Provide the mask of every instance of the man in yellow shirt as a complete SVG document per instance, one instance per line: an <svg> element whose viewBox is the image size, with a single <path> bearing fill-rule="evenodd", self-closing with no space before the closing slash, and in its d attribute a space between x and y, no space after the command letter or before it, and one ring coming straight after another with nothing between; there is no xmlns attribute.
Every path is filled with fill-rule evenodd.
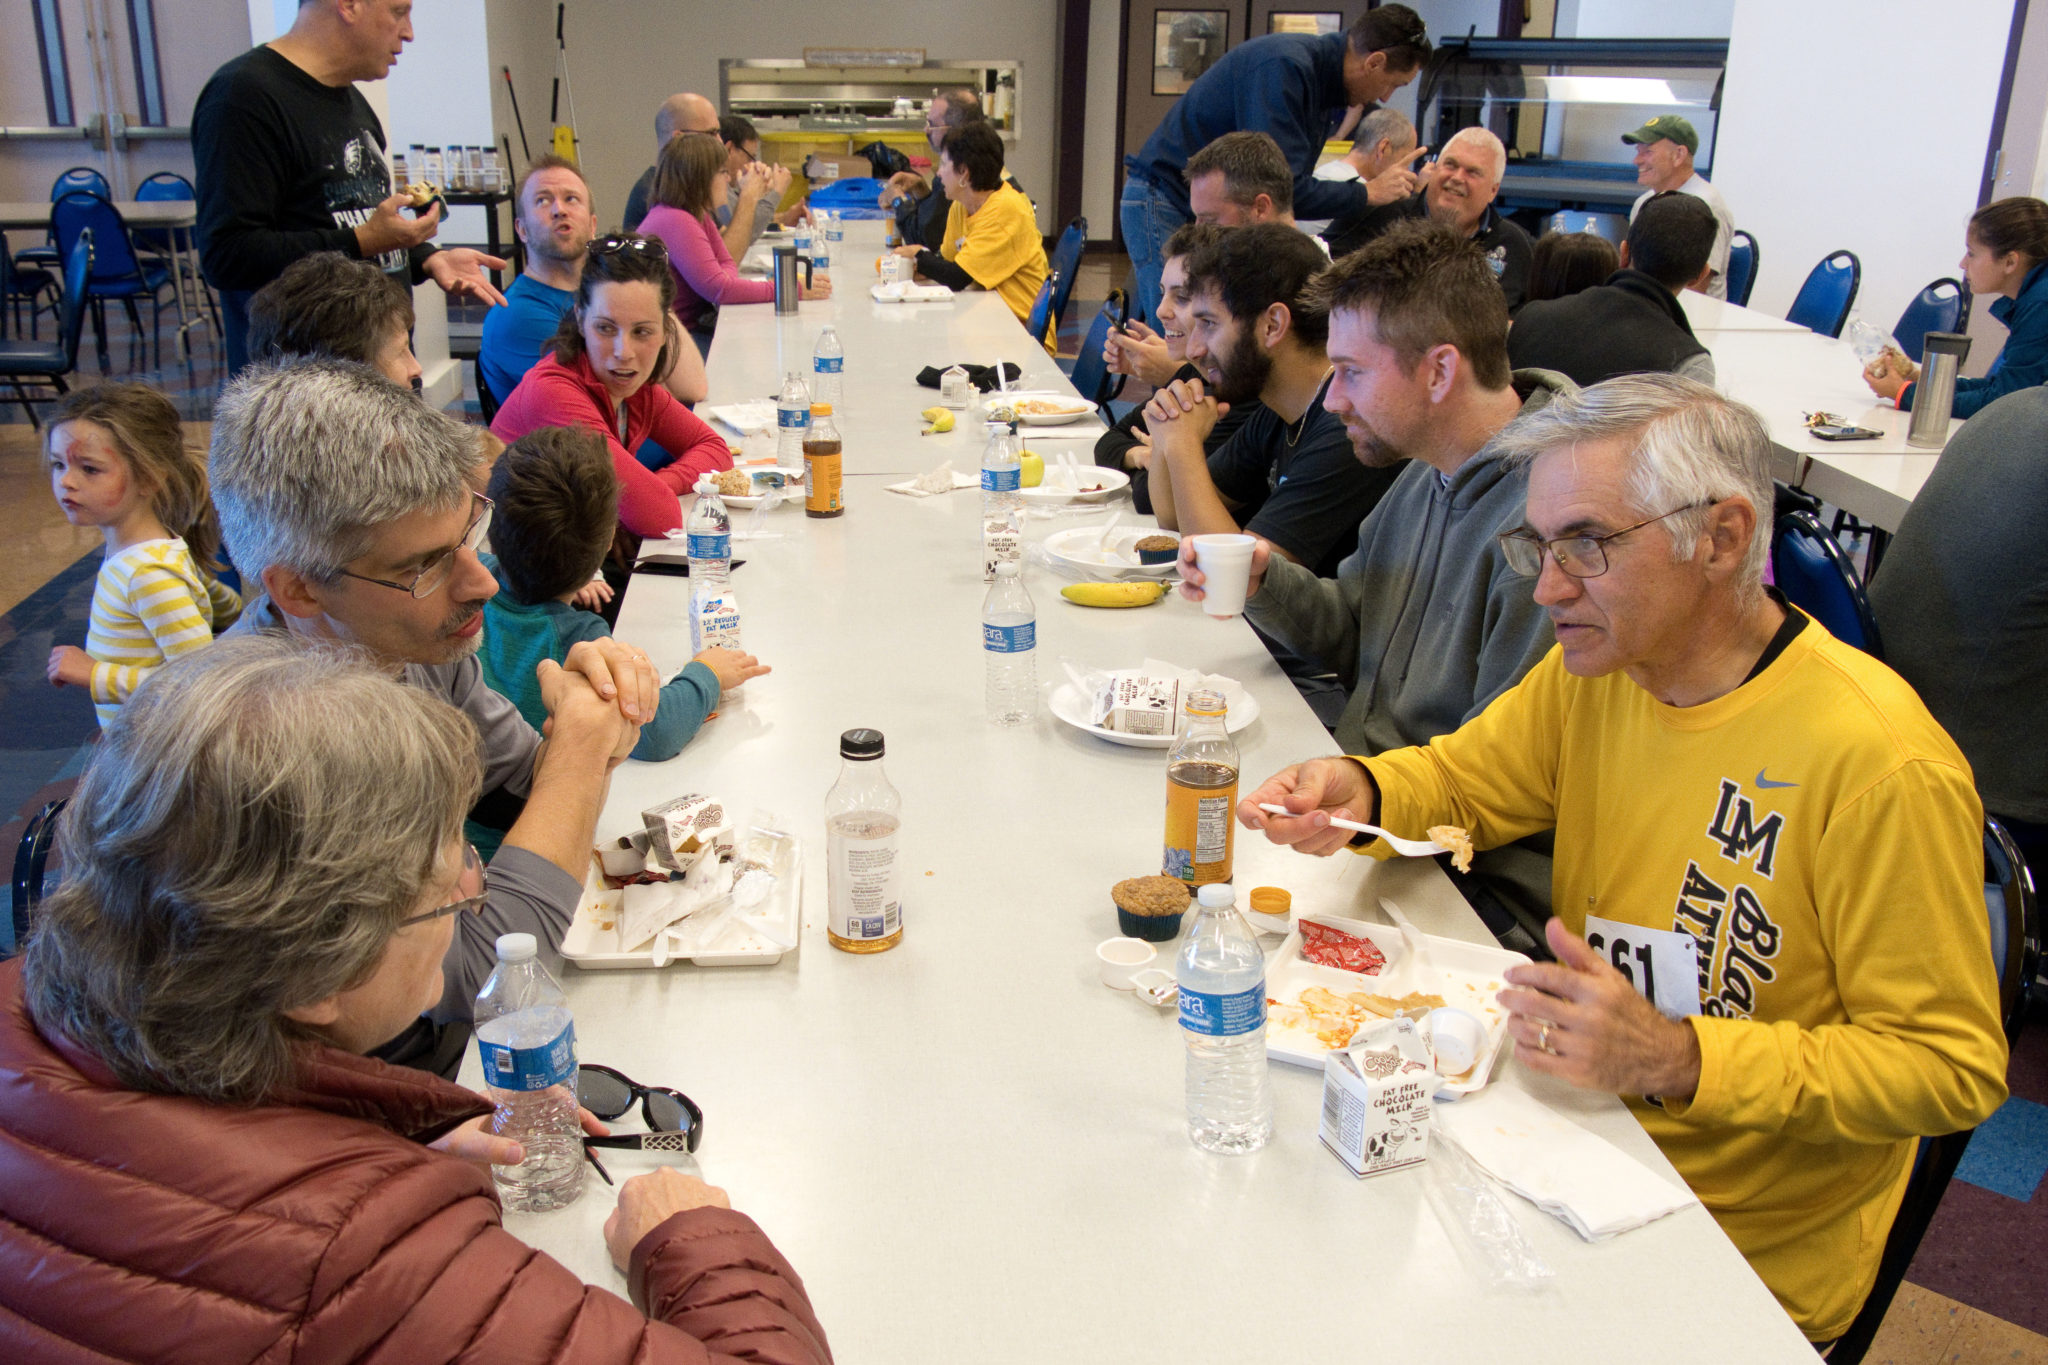
<svg viewBox="0 0 2048 1365"><path fill-rule="evenodd" d="M1372 758L1314 760L1275 774L1239 808L1242 822L1312 854L1346 846L1329 817L1350 815L1417 838L1432 824L1463 825L1482 849L1549 827L1557 832L1550 962L1511 970L1502 996L1519 1065L1622 1097L1810 1340L1840 1337L1867 1295L1911 1168L1915 1137L1970 1128L2003 1101L2006 1060L1982 894L1981 811L1964 758L1903 681L1762 587L1771 492L1768 433L1754 413L1687 379L1642 374L1559 396L1500 438L1530 470L1525 527L1500 538L1510 566L1531 576L1560 642L1522 682L1452 734ZM1260 802L1284 803L1294 816L1263 816Z"/></svg>
<svg viewBox="0 0 2048 1365"><path fill-rule="evenodd" d="M947 133L939 146L938 179L951 203L941 248L938 252L909 243L896 249L896 253L914 260L919 275L957 290L979 288L999 293L1020 321L1026 321L1048 273L1048 263L1030 199L1004 178L1004 151L1000 134L985 120L956 127ZM1051 352L1053 324L1049 319L1046 337L1039 338Z"/></svg>

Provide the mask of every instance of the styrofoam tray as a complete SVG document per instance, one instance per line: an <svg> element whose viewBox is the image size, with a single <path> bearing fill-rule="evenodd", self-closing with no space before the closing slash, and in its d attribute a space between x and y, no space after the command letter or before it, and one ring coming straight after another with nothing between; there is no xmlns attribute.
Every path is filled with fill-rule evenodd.
<svg viewBox="0 0 2048 1365"><path fill-rule="evenodd" d="M1298 922L1266 969L1268 1000L1289 1004L1309 986L1320 986L1342 995L1363 990L1380 995L1399 996L1419 991L1443 996L1446 1004L1479 1017L1486 1030L1487 1047L1472 1070L1463 1080L1442 1082L1436 1097L1452 1099L1483 1089L1506 1042L1507 1013L1494 998L1506 984L1503 974L1509 966L1529 963L1527 956L1507 949L1421 934L1427 962L1419 965L1410 961L1399 931L1392 926L1324 914L1300 916L1371 939L1388 960L1379 974L1367 976L1306 961L1301 956L1302 938ZM1268 1058L1320 1070L1329 1052L1314 1033L1291 1025L1276 1025L1269 1010L1267 1045Z"/></svg>
<svg viewBox="0 0 2048 1365"><path fill-rule="evenodd" d="M600 919L616 919L622 892L606 888L594 854L573 921L562 943L561 956L583 970L645 969L654 967L653 941L631 952L618 949L616 931L599 928ZM779 962L788 950L757 932L729 927L712 950L670 959L670 965L687 960L699 966L735 966L768 965ZM787 847L776 854L777 886L767 902L768 913L778 916L789 937L800 941L802 862L800 842L792 836L784 836Z"/></svg>

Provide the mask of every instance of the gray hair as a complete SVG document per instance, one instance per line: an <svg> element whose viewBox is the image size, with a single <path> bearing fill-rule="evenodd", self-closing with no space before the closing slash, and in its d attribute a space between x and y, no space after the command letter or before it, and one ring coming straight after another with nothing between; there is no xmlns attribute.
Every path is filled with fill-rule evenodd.
<svg viewBox="0 0 2048 1365"><path fill-rule="evenodd" d="M61 821L66 880L41 906L25 955L25 991L36 1022L99 1057L130 1088L251 1104L292 1083L295 1047L311 1035L283 1011L314 1004L369 978L402 918L412 912L481 786L477 733L459 711L432 694L403 685L361 654L259 633L228 638L169 663L119 711Z"/></svg>
<svg viewBox="0 0 2048 1365"><path fill-rule="evenodd" d="M1383 106L1363 115L1353 134L1354 145L1366 149L1375 148L1381 140L1388 140L1393 148L1413 147L1417 141L1417 132L1411 120L1399 110Z"/></svg>
<svg viewBox="0 0 2048 1365"><path fill-rule="evenodd" d="M1646 518L1689 507L1666 521L1676 562L1691 561L1707 523L1707 503L1738 497L1748 502L1756 516L1756 529L1742 559L1736 587L1746 606L1760 599L1773 522L1774 489L1769 431L1758 413L1702 384L1667 373L1621 376L1574 392L1560 393L1541 409L1510 424L1496 442L1509 466L1526 465L1542 454L1582 442L1621 441L1631 446L1631 465L1623 487L1636 515Z"/></svg>
<svg viewBox="0 0 2048 1365"><path fill-rule="evenodd" d="M478 459L475 435L461 422L428 406L365 365L321 359L248 370L228 387L216 405L208 468L224 538L245 578L254 583L269 566L287 567L317 582L333 582L345 565L367 551L376 527L415 512L438 513L465 504L470 492L464 479Z"/></svg>

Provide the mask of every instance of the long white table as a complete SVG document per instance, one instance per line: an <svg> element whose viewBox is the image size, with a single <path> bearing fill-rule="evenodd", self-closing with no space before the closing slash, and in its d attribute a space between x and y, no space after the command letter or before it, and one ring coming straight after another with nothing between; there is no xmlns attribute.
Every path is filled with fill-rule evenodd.
<svg viewBox="0 0 2048 1365"><path fill-rule="evenodd" d="M1691 289L1681 290L1678 297L1691 326L1696 333L1707 331L1750 331L1807 333L1809 329L1800 324L1707 295Z"/></svg>
<svg viewBox="0 0 2048 1365"><path fill-rule="evenodd" d="M1176 1018L1097 982L1094 945L1117 932L1109 885L1157 869L1164 804L1164 754L1109 745L1041 713L1032 726L999 730L983 721L977 495L914 499L884 491L888 475L852 474L844 518L816 522L789 508L760 518L771 536L736 545L746 645L774 667L669 763L619 768L599 834L636 827L641 808L690 790L775 810L806 843L802 950L773 966L566 974L582 1058L691 1093L707 1113L700 1171L760 1222L802 1274L841 1362L1436 1359L1570 1363L1652 1354L1661 1360L1811 1362L1811 1351L1709 1216L1695 1207L1601 1245L1583 1244L1558 1221L1504 1193L1525 1235L1557 1274L1540 1292L1492 1290L1467 1267L1427 1201L1422 1170L1358 1181L1316 1141L1321 1075L1275 1064L1276 1138L1245 1159L1203 1154L1187 1140ZM1033 568L1041 692L1058 677L1061 658L1107 667L1158 657L1240 678L1263 708L1239 740L1245 784L1333 744L1242 622L1214 622L1177 597L1145 609L1097 612L1064 602L1050 573ZM905 940L893 951L863 958L834 951L824 937L823 797L837 770L837 735L859 725L885 732L887 772L904 797ZM1298 908L1378 916L1378 897L1396 900L1426 932L1485 942L1486 932L1433 863L1303 858L1247 836L1238 842L1237 884L1288 886ZM619 1288L599 1233L613 1200L594 1179L577 1205L549 1215L509 1215L507 1225L595 1284ZM639 575L628 590L617 631L673 670L688 657L683 581ZM1619 1102L1532 1079L1505 1059L1495 1083L1525 1086L1657 1170L1670 1168ZM850 408L889 409L908 374L857 379ZM605 1152L615 1177L649 1168L655 1157ZM1031 540L1071 521L1032 523Z"/></svg>

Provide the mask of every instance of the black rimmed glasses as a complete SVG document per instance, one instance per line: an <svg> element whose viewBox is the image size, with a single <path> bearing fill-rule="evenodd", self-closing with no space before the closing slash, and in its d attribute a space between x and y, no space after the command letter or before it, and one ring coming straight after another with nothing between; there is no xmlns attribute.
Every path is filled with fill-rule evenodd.
<svg viewBox="0 0 2048 1365"><path fill-rule="evenodd" d="M457 551L463 549L476 551L487 534L494 503L482 494L472 493L472 517L459 543L435 552L422 562L409 581L402 582L360 574L344 569L339 571L340 576L352 578L404 592L417 600L429 596L449 581L455 568Z"/></svg>
<svg viewBox="0 0 2048 1365"><path fill-rule="evenodd" d="M613 1182L591 1149L598 1147L637 1150L695 1152L702 1138L704 1116L700 1107L684 1093L671 1088L644 1086L610 1067L587 1063L577 1069L577 1095L580 1104L602 1120L614 1120L626 1114L638 1099L642 1116L651 1132L583 1137L586 1155L609 1185Z"/></svg>
<svg viewBox="0 0 2048 1365"><path fill-rule="evenodd" d="M488 873L474 845L466 844L464 850L463 870L458 886L478 886L476 893L451 902L435 910L400 920L399 929L472 910L481 910L489 896Z"/></svg>
<svg viewBox="0 0 2048 1365"><path fill-rule="evenodd" d="M1546 540L1525 529L1501 533L1497 537L1507 564L1515 573L1528 577L1539 577L1547 553L1568 576L1580 579L1597 577L1607 572L1609 565L1605 546L1609 542L1679 513L1712 506L1712 500L1682 506L1604 535L1577 535Z"/></svg>
<svg viewBox="0 0 2048 1365"><path fill-rule="evenodd" d="M666 260L667 254L664 242L657 237L621 234L613 234L597 239L588 247L588 254L593 257L603 257L622 254L644 255Z"/></svg>

